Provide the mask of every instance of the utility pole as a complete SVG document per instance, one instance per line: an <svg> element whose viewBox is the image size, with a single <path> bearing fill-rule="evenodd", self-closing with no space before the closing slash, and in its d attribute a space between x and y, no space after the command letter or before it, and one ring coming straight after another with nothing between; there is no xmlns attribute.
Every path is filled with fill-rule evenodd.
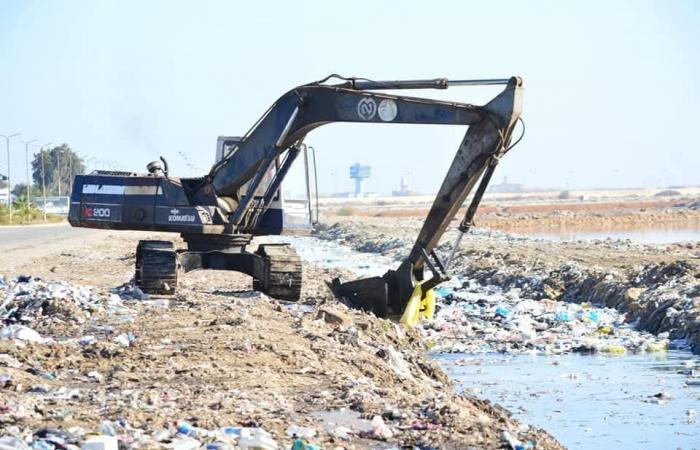
<svg viewBox="0 0 700 450"><path fill-rule="evenodd" d="M72 184L74 175L73 174L73 161L76 155L72 154L68 154L68 187L67 192L69 196L72 191Z"/></svg>
<svg viewBox="0 0 700 450"><path fill-rule="evenodd" d="M8 196L7 201L9 213L9 217L10 225L12 222L12 210L11 191L12 189L10 171L11 173L10 164L10 143L9 145L10 138L15 137L22 133L18 132L10 135L0 135L5 138L6 142L7 158L7 182Z"/></svg>
<svg viewBox="0 0 700 450"><path fill-rule="evenodd" d="M89 174L90 172L90 167L92 166L92 162L94 159L94 157L89 156L85 156L85 158L84 158L86 163L85 172Z"/></svg>
<svg viewBox="0 0 700 450"><path fill-rule="evenodd" d="M41 163L42 187L43 205L42 209L43 221L46 222L46 201L45 178L45 172L44 151L44 147L47 147L52 144L50 142L38 147L40 148Z"/></svg>
<svg viewBox="0 0 700 450"><path fill-rule="evenodd" d="M58 178L58 195L60 198L61 194L61 160L60 158L61 154L61 150L60 147L57 151L57 158Z"/></svg>
<svg viewBox="0 0 700 450"><path fill-rule="evenodd" d="M25 217L25 221L27 221L26 215L28 212L31 199L31 187L29 173L30 172L29 168L29 164L28 151L29 145L38 140L39 139L35 139L28 141L21 141L25 144L26 170L26 200Z"/></svg>

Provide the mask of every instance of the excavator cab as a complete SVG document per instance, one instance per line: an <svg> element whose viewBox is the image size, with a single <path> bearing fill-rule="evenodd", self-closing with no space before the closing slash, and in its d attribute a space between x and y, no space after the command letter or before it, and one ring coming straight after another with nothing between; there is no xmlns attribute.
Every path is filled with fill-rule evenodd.
<svg viewBox="0 0 700 450"><path fill-rule="evenodd" d="M318 220L318 201L315 148L303 145L303 166L298 164L293 166L285 177L286 181L281 183L277 192L272 198L268 208L261 220L258 227L258 234L272 235L277 234L309 234ZM240 143L242 138L238 136L218 136L217 143L215 164L219 163L232 155ZM264 190L268 188L280 168L281 160L277 157L275 164L271 165L261 181L260 189ZM241 186L240 195L247 195L249 182ZM261 196L257 194L256 198L260 200Z"/></svg>

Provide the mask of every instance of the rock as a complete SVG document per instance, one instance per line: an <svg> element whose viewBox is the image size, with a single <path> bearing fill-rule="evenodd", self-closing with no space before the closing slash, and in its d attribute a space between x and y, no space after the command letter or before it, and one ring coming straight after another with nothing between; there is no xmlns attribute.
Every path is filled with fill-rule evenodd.
<svg viewBox="0 0 700 450"><path fill-rule="evenodd" d="M641 294L647 289L635 287L631 287L633 288L628 288L625 292L624 296L626 301L629 303L631 302L635 302L640 299Z"/></svg>
<svg viewBox="0 0 700 450"><path fill-rule="evenodd" d="M344 327L348 327L352 324L352 320L345 314L338 311L333 311L327 308L320 308L315 319L322 320L329 324L340 325Z"/></svg>

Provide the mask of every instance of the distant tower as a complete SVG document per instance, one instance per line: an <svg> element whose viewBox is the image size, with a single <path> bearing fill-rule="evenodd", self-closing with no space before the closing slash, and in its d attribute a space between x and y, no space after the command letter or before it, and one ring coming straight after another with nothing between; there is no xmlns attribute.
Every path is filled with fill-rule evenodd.
<svg viewBox="0 0 700 450"><path fill-rule="evenodd" d="M355 196L359 197L363 196L363 183L364 179L369 178L371 173L371 166L362 166L358 163L353 164L355 165L350 166L350 178L355 179Z"/></svg>
<svg viewBox="0 0 700 450"><path fill-rule="evenodd" d="M401 192L407 192L409 189L410 188L408 184L405 176L401 176L401 180L400 187Z"/></svg>

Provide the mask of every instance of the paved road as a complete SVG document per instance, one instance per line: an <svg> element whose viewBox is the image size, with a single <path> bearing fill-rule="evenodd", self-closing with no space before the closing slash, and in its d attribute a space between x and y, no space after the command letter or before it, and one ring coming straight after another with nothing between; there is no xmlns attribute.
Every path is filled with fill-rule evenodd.
<svg viewBox="0 0 700 450"><path fill-rule="evenodd" d="M100 238L99 230L80 228L74 228L67 223L63 224L0 227L0 273L14 266L31 261L34 258L41 258L58 251L62 251L77 246L83 246L92 241Z"/></svg>
<svg viewBox="0 0 700 450"><path fill-rule="evenodd" d="M61 240L67 238L77 237L95 231L82 228L74 228L67 224L60 224L40 225L22 226L0 227L0 250L4 251L36 245L52 241Z"/></svg>

